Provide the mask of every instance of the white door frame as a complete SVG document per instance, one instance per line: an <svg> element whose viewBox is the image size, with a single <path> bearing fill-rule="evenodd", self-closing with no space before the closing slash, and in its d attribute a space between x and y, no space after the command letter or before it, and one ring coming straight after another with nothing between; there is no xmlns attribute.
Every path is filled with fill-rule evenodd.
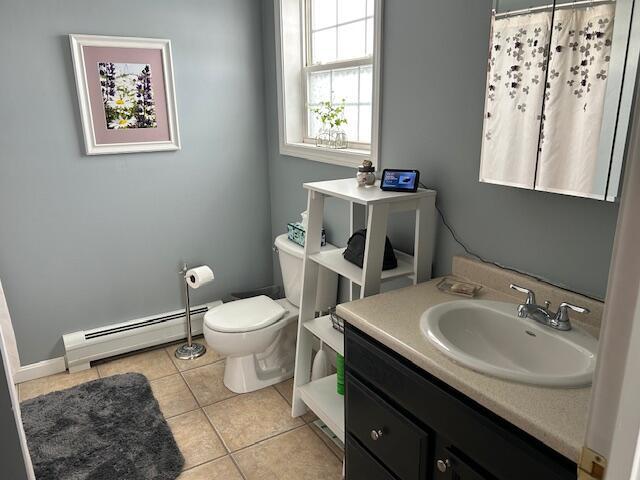
<svg viewBox="0 0 640 480"><path fill-rule="evenodd" d="M7 344L0 328L0 353L4 367L8 390L10 394L12 407L17 430L22 452L26 473L28 480L35 480L35 476L32 463L27 444L25 431L23 426L17 388L15 384L12 370L10 366L10 359L7 353Z"/></svg>
<svg viewBox="0 0 640 480"><path fill-rule="evenodd" d="M640 396L640 377L637 372L640 362L640 104L640 96L636 85L633 127L630 139L622 198L615 238L599 345L598 360L593 386L585 446L608 460L604 479L609 480L638 479L640 412L638 400Z"/></svg>

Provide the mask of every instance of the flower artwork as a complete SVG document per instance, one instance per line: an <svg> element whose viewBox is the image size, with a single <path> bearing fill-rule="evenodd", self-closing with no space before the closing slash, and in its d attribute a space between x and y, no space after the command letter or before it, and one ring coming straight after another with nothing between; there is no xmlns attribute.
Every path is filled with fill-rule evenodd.
<svg viewBox="0 0 640 480"><path fill-rule="evenodd" d="M111 129L156 128L157 123L152 85L151 67L147 64L137 64L102 62L98 64L101 91L107 128Z"/></svg>
<svg viewBox="0 0 640 480"><path fill-rule="evenodd" d="M180 143L170 40L149 38L78 35L71 34L70 38L85 147L88 155L180 150Z"/></svg>

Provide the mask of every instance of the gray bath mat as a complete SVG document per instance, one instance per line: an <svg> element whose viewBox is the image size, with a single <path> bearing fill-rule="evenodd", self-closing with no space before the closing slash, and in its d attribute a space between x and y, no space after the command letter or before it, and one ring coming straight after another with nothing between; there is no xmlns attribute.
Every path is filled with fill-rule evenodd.
<svg viewBox="0 0 640 480"><path fill-rule="evenodd" d="M30 453L38 480L174 480L180 474L184 461L171 432L160 411L147 379L143 375L130 373L96 380L65 390L48 394L23 402L21 408Z"/></svg>

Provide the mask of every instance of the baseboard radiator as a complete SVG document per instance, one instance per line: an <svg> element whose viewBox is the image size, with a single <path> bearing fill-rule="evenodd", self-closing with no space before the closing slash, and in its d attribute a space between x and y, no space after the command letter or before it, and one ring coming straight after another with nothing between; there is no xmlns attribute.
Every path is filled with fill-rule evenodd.
<svg viewBox="0 0 640 480"><path fill-rule="evenodd" d="M184 309L174 311L93 329L81 331L63 335L66 365L70 372L76 372L90 368L90 362L145 348L183 339L187 337L187 329ZM205 312L223 303L218 301L197 306L191 308L192 330L194 336L203 333L203 320Z"/></svg>

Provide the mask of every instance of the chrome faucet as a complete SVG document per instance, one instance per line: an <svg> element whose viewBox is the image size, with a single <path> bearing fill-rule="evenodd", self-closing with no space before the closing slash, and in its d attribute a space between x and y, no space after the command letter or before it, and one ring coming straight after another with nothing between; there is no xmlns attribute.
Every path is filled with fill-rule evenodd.
<svg viewBox="0 0 640 480"><path fill-rule="evenodd" d="M552 328L563 331L571 330L571 325L569 315L569 310L583 314L590 313L589 309L566 302L561 303L558 310L555 314L549 310L550 302L546 300L544 306L536 304L536 300L535 293L531 290L514 284L510 284L510 288L519 292L527 295L526 301L518 306L518 316L522 318L531 318L537 322Z"/></svg>

